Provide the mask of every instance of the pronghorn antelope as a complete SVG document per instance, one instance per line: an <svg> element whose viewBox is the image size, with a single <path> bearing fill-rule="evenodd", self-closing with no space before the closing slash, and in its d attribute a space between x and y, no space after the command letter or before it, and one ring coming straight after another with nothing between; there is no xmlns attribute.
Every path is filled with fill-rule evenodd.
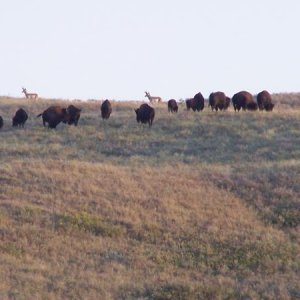
<svg viewBox="0 0 300 300"><path fill-rule="evenodd" d="M149 99L150 103L155 102L162 102L162 98L157 96L151 96L149 92L145 91L145 97L147 97Z"/></svg>
<svg viewBox="0 0 300 300"><path fill-rule="evenodd" d="M36 93L27 93L27 92L26 88L22 88L22 92L24 93L26 98L31 98L35 99L38 98L38 94Z"/></svg>

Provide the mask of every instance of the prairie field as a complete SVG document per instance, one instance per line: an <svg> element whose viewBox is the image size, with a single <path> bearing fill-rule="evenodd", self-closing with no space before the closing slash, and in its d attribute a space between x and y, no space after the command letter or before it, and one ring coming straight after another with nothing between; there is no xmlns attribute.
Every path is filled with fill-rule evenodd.
<svg viewBox="0 0 300 300"><path fill-rule="evenodd" d="M166 103L154 104L156 114L152 128L136 123L134 109L142 103L131 101L112 101L113 111L109 120L103 121L100 117L100 101L75 101L0 97L0 114L5 121L0 136L0 299L221 299L300 299L300 94L273 94L275 107L273 112L234 112L231 106L227 112L213 112L206 106L203 112L186 111L184 103L180 103L178 115L168 113ZM73 104L83 110L77 127L59 124L56 130L44 128L41 119L34 117L53 104L65 106ZM11 119L20 106L28 112L29 118L24 128L12 128Z"/></svg>

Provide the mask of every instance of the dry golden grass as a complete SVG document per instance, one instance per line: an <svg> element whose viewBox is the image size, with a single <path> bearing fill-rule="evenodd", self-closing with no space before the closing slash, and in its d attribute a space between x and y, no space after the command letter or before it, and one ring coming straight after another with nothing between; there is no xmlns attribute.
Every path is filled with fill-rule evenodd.
<svg viewBox="0 0 300 300"><path fill-rule="evenodd" d="M293 103L289 106L285 95L276 95L277 106L273 113L258 112L254 113L210 112L207 108L201 113L186 112L181 105L178 115L167 114L166 104L155 104L156 114L153 128L136 124L133 108L139 104L131 102L114 102L111 119L104 123L99 116L99 102L72 102L83 109L78 128L60 124L55 131L43 128L41 120L34 117L53 103L68 105L67 101L10 99L0 98L0 112L6 123L0 132L0 299L262 299L294 299L300 296L299 276L300 264L300 213L300 108ZM29 112L30 117L24 129L11 128L11 117L20 105Z"/></svg>

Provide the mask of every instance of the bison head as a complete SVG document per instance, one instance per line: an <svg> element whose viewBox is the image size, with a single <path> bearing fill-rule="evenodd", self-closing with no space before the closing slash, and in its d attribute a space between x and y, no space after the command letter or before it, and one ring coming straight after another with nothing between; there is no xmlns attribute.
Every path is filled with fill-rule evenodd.
<svg viewBox="0 0 300 300"><path fill-rule="evenodd" d="M253 111L257 110L258 108L258 107L257 103L253 102L247 104L247 109Z"/></svg>
<svg viewBox="0 0 300 300"><path fill-rule="evenodd" d="M266 103L265 106L265 110L268 111L272 111L274 107L274 104L272 103Z"/></svg>
<svg viewBox="0 0 300 300"><path fill-rule="evenodd" d="M61 115L62 119L61 119L63 123L68 123L70 120L70 114L68 113L66 108L62 108L61 113Z"/></svg>

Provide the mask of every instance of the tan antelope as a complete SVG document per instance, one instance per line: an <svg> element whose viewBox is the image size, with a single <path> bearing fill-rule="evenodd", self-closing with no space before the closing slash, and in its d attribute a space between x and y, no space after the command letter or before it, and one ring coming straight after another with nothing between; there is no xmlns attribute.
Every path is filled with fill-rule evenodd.
<svg viewBox="0 0 300 300"><path fill-rule="evenodd" d="M22 92L24 93L26 98L31 98L35 99L38 98L38 94L36 93L27 93L27 92L26 88L22 88Z"/></svg>
<svg viewBox="0 0 300 300"><path fill-rule="evenodd" d="M145 91L145 97L147 97L149 99L150 103L155 102L162 102L162 98L157 96L151 96L149 92Z"/></svg>

